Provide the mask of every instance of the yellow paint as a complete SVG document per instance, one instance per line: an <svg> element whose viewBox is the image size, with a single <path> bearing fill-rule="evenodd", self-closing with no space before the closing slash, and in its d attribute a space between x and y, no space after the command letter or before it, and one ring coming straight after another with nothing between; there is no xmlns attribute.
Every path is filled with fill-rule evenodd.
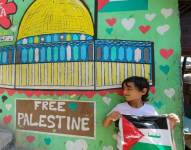
<svg viewBox="0 0 191 150"><path fill-rule="evenodd" d="M65 63L60 63L60 84L63 85L65 84Z"/></svg>
<svg viewBox="0 0 191 150"><path fill-rule="evenodd" d="M35 71L34 76L34 81L35 85L39 85L39 70L38 65L40 64L34 64L34 73Z"/></svg>
<svg viewBox="0 0 191 150"><path fill-rule="evenodd" d="M84 62L81 62L81 78L82 86L85 86L86 74L86 66Z"/></svg>
<svg viewBox="0 0 191 150"><path fill-rule="evenodd" d="M141 76L141 70L142 72L141 65L141 64L136 64L136 76Z"/></svg>
<svg viewBox="0 0 191 150"><path fill-rule="evenodd" d="M60 63L57 63L58 70L57 75L58 76L57 79L58 77L57 84L58 86L61 85L60 74L61 68L60 67Z"/></svg>
<svg viewBox="0 0 191 150"><path fill-rule="evenodd" d="M34 42L35 44L39 43L39 37L37 36L34 37Z"/></svg>
<svg viewBox="0 0 191 150"><path fill-rule="evenodd" d="M79 62L74 62L74 86L78 86L79 80L79 74L78 76L79 72Z"/></svg>
<svg viewBox="0 0 191 150"><path fill-rule="evenodd" d="M66 61L64 64L65 70L64 83L64 85L68 85L68 63Z"/></svg>
<svg viewBox="0 0 191 150"><path fill-rule="evenodd" d="M28 67L28 80L29 86L32 85L33 81L33 76L32 78L33 74L33 70L32 67L33 69L32 64L29 64Z"/></svg>
<svg viewBox="0 0 191 150"><path fill-rule="evenodd" d="M27 71L26 73L27 69L27 65L25 64L21 65L21 67L22 71L21 69L22 76L21 77L21 86L26 86L27 84Z"/></svg>
<svg viewBox="0 0 191 150"><path fill-rule="evenodd" d="M57 63L53 63L53 75L54 73L53 80L53 85L58 85L58 64Z"/></svg>
<svg viewBox="0 0 191 150"><path fill-rule="evenodd" d="M74 86L74 63L72 61L71 66L72 64L71 71L71 79L72 77L71 81L71 85Z"/></svg>
<svg viewBox="0 0 191 150"><path fill-rule="evenodd" d="M128 63L128 77L132 76L133 72L132 74L132 66L131 65L133 64Z"/></svg>
<svg viewBox="0 0 191 150"><path fill-rule="evenodd" d="M5 69L5 74L4 72L2 73L6 76L4 77L5 79L4 84L7 84L8 82L8 75L7 77L8 69L8 65L4 65Z"/></svg>
<svg viewBox="0 0 191 150"><path fill-rule="evenodd" d="M34 64L38 66L37 69L38 67L38 81L37 85L41 85L41 77L40 79L41 75L41 64L40 63L38 64Z"/></svg>
<svg viewBox="0 0 191 150"><path fill-rule="evenodd" d="M52 63L47 63L47 85L51 85L52 83Z"/></svg>
<svg viewBox="0 0 191 150"><path fill-rule="evenodd" d="M117 79L116 74L117 76L116 71L117 64L116 63L112 63L112 81L113 85L117 84Z"/></svg>
<svg viewBox="0 0 191 150"><path fill-rule="evenodd" d="M8 83L9 85L13 85L13 81L12 83L13 77L13 69L14 65L8 65Z"/></svg>
<svg viewBox="0 0 191 150"><path fill-rule="evenodd" d="M0 83L1 85L3 80L2 79L2 68L1 70L2 66L1 64L0 66Z"/></svg>
<svg viewBox="0 0 191 150"><path fill-rule="evenodd" d="M71 41L71 36L72 35L68 34L66 36L66 41Z"/></svg>
<svg viewBox="0 0 191 150"><path fill-rule="evenodd" d="M104 74L105 84L103 85L110 85L109 80L109 66L108 62L105 62L104 65Z"/></svg>
<svg viewBox="0 0 191 150"><path fill-rule="evenodd" d="M0 84L4 84L3 83L2 71L0 71L1 75L0 73L1 77L0 80Z"/></svg>
<svg viewBox="0 0 191 150"><path fill-rule="evenodd" d="M40 84L42 85L46 85L45 82L45 74L46 76L45 69L45 64L40 64Z"/></svg>
<svg viewBox="0 0 191 150"><path fill-rule="evenodd" d="M16 86L20 86L19 81L20 83L20 65L18 63L16 66Z"/></svg>
<svg viewBox="0 0 191 150"><path fill-rule="evenodd" d="M120 83L124 80L125 76L125 64L124 63L120 63Z"/></svg>
<svg viewBox="0 0 191 150"><path fill-rule="evenodd" d="M102 86L102 82L101 71L101 62L96 62L96 86L98 87Z"/></svg>
<svg viewBox="0 0 191 150"><path fill-rule="evenodd" d="M87 9L80 0L62 0L60 3L60 0L47 0L49 1L41 0L36 0L29 8L26 12L23 18L19 29L18 34L17 40L23 39L23 38L31 36L44 35L42 34L64 33L76 33L87 34L92 36L94 35L93 24L91 17L88 10Z"/></svg>
<svg viewBox="0 0 191 150"><path fill-rule="evenodd" d="M35 86L41 85L70 86L94 86L94 62L72 62L74 63L69 62L65 63L64 62L63 63L59 63L37 64L30 64L16 65L16 86L30 86L37 85ZM110 85L110 81L109 79L110 75L109 70L109 63L96 62L96 86L100 87L103 85ZM2 65L2 72L0 72L0 74L2 79L0 82L2 84L12 85L13 83L13 79L12 75L14 67L13 65ZM117 63L111 63L111 70L112 84L114 85L118 84L117 81L116 74L117 76ZM124 80L125 76L125 64L123 63L119 63L120 79L120 83ZM145 78L150 79L150 65L148 64L144 64L144 69L145 75L144 73ZM142 65L140 64L135 64L136 71L136 75L138 76L142 76ZM127 63L128 69L128 76L132 76L132 67L130 62L128 65ZM104 67L104 75L102 78L102 67L102 63ZM79 80L79 79L79 74L80 72L81 80ZM86 70L88 66L88 73ZM73 65L73 71L72 68L72 63ZM49 83L46 83L46 79L47 81ZM33 77L34 79L34 84L33 81ZM44 68L47 67L46 69ZM87 72L88 74L85 73Z"/></svg>
<svg viewBox="0 0 191 150"><path fill-rule="evenodd" d="M68 63L66 61L65 66L65 73L66 71L65 78L65 84L63 85L68 85L68 74L69 76L68 69Z"/></svg>
<svg viewBox="0 0 191 150"><path fill-rule="evenodd" d="M88 86L89 84L88 80L89 76L89 73L88 70L89 72L88 68L89 70L88 63L89 62L85 62L85 86Z"/></svg>
<svg viewBox="0 0 191 150"><path fill-rule="evenodd" d="M144 65L145 67L145 78L149 79L150 75L150 65L146 64Z"/></svg>
<svg viewBox="0 0 191 150"><path fill-rule="evenodd" d="M65 66L65 76L64 81L65 79L65 84L63 85L68 85L68 74L69 76L68 69L68 63L66 61Z"/></svg>
<svg viewBox="0 0 191 150"><path fill-rule="evenodd" d="M7 66L7 77L6 75L7 80L6 84L10 85L8 84L10 84L9 78L11 77L8 77L12 74L9 74L9 65L5 65Z"/></svg>
<svg viewBox="0 0 191 150"><path fill-rule="evenodd" d="M68 72L67 81L67 85L71 86L72 84L72 72L73 74L72 69L72 64L68 62L67 63L67 68Z"/></svg>
<svg viewBox="0 0 191 150"><path fill-rule="evenodd" d="M88 64L89 70L88 68L89 72L89 79L88 77L89 83L87 83L91 86L95 85L94 84L93 81L94 81L93 77L93 73L94 67L93 66L93 62L89 62L89 66Z"/></svg>
<svg viewBox="0 0 191 150"><path fill-rule="evenodd" d="M2 83L5 84L7 83L7 65L3 65L2 68Z"/></svg>

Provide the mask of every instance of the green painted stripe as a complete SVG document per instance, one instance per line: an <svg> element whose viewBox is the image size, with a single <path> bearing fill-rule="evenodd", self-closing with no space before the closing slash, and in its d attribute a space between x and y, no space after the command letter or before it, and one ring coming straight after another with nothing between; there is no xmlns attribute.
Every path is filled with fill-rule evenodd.
<svg viewBox="0 0 191 150"><path fill-rule="evenodd" d="M128 0L124 1L116 1L110 2L103 7L100 11L101 12L112 12L121 11L136 10L147 10L148 8L148 0Z"/></svg>
<svg viewBox="0 0 191 150"><path fill-rule="evenodd" d="M142 150L144 147L144 150L172 150L172 147L168 146L158 145L151 144L138 142L138 143L135 144L131 150Z"/></svg>

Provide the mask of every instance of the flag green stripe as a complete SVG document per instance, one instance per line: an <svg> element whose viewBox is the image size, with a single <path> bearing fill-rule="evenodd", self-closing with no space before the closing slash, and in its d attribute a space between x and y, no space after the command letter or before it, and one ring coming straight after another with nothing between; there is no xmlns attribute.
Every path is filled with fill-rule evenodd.
<svg viewBox="0 0 191 150"><path fill-rule="evenodd" d="M110 12L121 11L136 10L147 10L148 8L148 0L127 0L125 1L114 1L110 2L99 11L102 12Z"/></svg>
<svg viewBox="0 0 191 150"><path fill-rule="evenodd" d="M169 146L157 145L145 143L144 143L139 142L135 144L131 150L142 150L144 148L146 150L171 150L173 149Z"/></svg>

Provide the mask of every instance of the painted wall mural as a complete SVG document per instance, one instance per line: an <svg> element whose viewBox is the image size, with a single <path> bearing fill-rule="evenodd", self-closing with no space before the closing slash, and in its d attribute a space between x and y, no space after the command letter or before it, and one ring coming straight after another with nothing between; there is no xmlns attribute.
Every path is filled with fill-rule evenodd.
<svg viewBox="0 0 191 150"><path fill-rule="evenodd" d="M171 0L167 2L163 0L159 4L157 0L99 0L95 1L89 0L46 0L25 0L21 1L17 0L10 1L0 0L0 91L1 95L0 110L0 118L2 123L14 131L16 138L16 144L18 148L36 149L59 149L73 150L90 149L111 150L116 149L115 143L116 133L114 126L108 129L102 128L102 121L105 116L115 105L123 100L121 88L121 82L126 78L134 75L146 77L149 81L151 86L150 91L150 103L156 108L159 113L164 113L175 112L182 116L182 101L180 76L176 74L179 70L180 46L179 25L177 0ZM179 125L174 136L177 142L178 150L183 150L183 143L181 130L183 125Z"/></svg>
<svg viewBox="0 0 191 150"><path fill-rule="evenodd" d="M80 3L68 2L62 2L58 7L56 2L48 1L45 5L44 1L34 1L32 5L28 8L23 17L20 24L15 46L1 47L1 69L0 73L2 77L0 83L2 85L15 88L46 89L64 89L85 90L90 89L95 90L104 89L119 88L123 79L133 75L143 76L149 79L152 84L153 80L153 43L145 41L109 40L99 40L94 35L94 27L91 16L86 7ZM121 4L121 2L117 2L117 4L121 5L125 2L127 9L130 1L126 1ZM108 23L112 26L112 21L108 19ZM53 12L50 8L55 9L55 6L57 10ZM111 5L115 5L116 2L111 2ZM124 25L129 25L125 22L124 20ZM44 8L44 12L40 10ZM44 22L38 20L46 20Z"/></svg>

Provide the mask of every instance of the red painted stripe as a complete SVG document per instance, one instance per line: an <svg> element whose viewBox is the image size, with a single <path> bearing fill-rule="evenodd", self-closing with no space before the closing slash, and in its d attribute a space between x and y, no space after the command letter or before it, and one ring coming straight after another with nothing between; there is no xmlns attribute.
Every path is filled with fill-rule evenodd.
<svg viewBox="0 0 191 150"><path fill-rule="evenodd" d="M3 94L1 93L7 92L9 96L13 96L15 94L24 94L29 97L33 96L36 95L34 96L48 95L52 96L54 95L58 96L67 95L72 95L79 96L83 95L89 97L87 98L92 98L94 95L99 94L101 96L105 96L106 94L115 93L118 95L122 96L123 94L122 89L112 89L108 90L92 91L66 91L58 90L60 91L52 90L27 90L11 89L7 89L1 88L0 90L0 94Z"/></svg>

